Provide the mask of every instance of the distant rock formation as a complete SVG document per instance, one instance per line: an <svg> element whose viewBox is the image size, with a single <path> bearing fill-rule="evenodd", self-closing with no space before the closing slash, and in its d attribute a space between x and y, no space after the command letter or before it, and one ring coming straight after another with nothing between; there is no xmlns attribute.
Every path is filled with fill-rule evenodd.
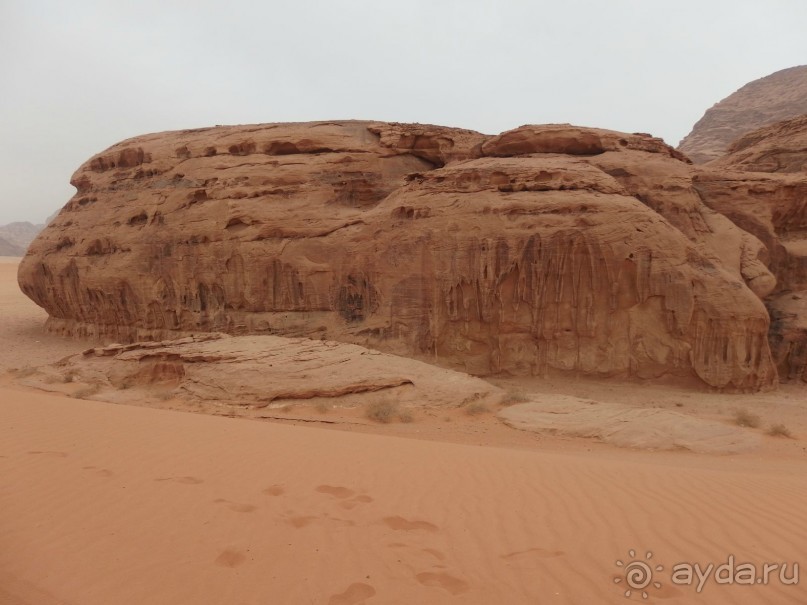
<svg viewBox="0 0 807 605"><path fill-rule="evenodd" d="M726 155L714 161L714 165L728 169L737 169L756 172L785 173L807 172L807 112L806 114L761 128L744 135L731 144Z"/></svg>
<svg viewBox="0 0 807 605"><path fill-rule="evenodd" d="M0 226L0 256L23 256L33 239L38 235L45 225L35 225L29 222L15 222Z"/></svg>
<svg viewBox="0 0 807 605"><path fill-rule="evenodd" d="M2 237L0 237L0 256L8 256L15 257L24 255L25 249L13 243Z"/></svg>
<svg viewBox="0 0 807 605"><path fill-rule="evenodd" d="M755 190L757 179L698 169L658 138L564 125L526 126L495 136L436 126L371 122L323 122L222 127L147 135L125 141L91 158L72 177L78 193L34 242L19 269L22 290L49 313L49 329L70 334L91 334L127 341L203 332L303 336L354 343L422 359L475 374L570 374L690 380L718 389L755 390L773 387L778 381L768 342L769 315L762 300L777 289L764 228L738 226L713 208L739 190ZM770 187L760 190L756 204L792 208L798 194L781 194L782 179L792 179L797 190L805 179L769 174Z"/></svg>
<svg viewBox="0 0 807 605"><path fill-rule="evenodd" d="M709 109L680 143L678 149L698 164L704 163L721 157L727 152L731 143L740 137L763 126L802 115L807 113L807 64L782 70L747 84Z"/></svg>

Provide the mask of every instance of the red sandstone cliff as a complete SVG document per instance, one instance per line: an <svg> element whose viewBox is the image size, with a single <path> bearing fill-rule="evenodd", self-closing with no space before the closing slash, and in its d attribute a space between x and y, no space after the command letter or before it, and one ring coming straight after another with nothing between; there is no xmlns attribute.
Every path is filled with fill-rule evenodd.
<svg viewBox="0 0 807 605"><path fill-rule="evenodd" d="M72 177L78 193L34 243L20 267L19 280L24 292L48 311L50 329L128 339L203 331L310 336L358 343L401 354L419 356L476 374L569 372L603 376L694 378L711 387L755 390L775 385L777 377L767 341L769 318L762 299L776 288L763 231L749 233L703 202L745 182L713 180L708 193L685 158L656 138L565 125L527 126L494 137L452 128L370 122L324 122L213 128L148 135L124 141L89 160Z"/></svg>

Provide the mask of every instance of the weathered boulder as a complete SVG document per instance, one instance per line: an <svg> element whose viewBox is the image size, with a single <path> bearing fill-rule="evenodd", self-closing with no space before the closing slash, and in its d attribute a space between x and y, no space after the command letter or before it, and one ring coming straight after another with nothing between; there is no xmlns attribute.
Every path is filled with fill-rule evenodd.
<svg viewBox="0 0 807 605"><path fill-rule="evenodd" d="M726 154L731 143L740 137L764 126L802 115L807 113L807 64L782 70L749 83L709 109L680 143L678 149L698 164L717 159Z"/></svg>
<svg viewBox="0 0 807 605"><path fill-rule="evenodd" d="M705 205L692 181L696 171L681 155L655 138L566 125L526 126L494 137L452 128L371 122L329 122L215 128L150 135L127 140L90 159L72 177L78 193L33 244L20 266L19 281L24 292L50 313L49 327L56 331L130 340L209 331L313 337L357 343L480 374L570 372L590 375L653 378L668 375L718 388L757 390L775 385L777 378L767 341L768 315L761 299L776 283L764 264L766 250L760 241Z"/></svg>
<svg viewBox="0 0 807 605"><path fill-rule="evenodd" d="M699 453L730 454L750 451L759 444L760 438L742 428L715 421L654 407L636 407L615 403L609 403L558 394L546 395L531 395L529 402L507 407L498 412L497 416L506 424L516 429L547 434L591 438L620 447L660 450L688 450Z"/></svg>
<svg viewBox="0 0 807 605"><path fill-rule="evenodd" d="M70 356L53 365L41 367L21 380L25 385L84 397L121 403L139 403L145 398L152 397L251 409L315 401L331 406L352 407L380 399L409 407L454 407L471 403L496 404L505 396L504 391L483 380L411 359L399 357L344 343L265 336L229 336L218 333L159 342L142 342L126 345L116 344L87 350L82 354Z"/></svg>

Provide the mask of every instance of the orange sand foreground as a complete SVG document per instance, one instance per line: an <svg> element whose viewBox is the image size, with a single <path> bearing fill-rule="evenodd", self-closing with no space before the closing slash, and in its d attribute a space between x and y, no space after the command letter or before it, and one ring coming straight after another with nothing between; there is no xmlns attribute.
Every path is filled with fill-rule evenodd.
<svg viewBox="0 0 807 605"><path fill-rule="evenodd" d="M0 404L0 605L248 604L613 603L807 603L807 575L793 586L793 562L807 566L807 445L800 434L787 441L766 436L760 450L733 457L616 449L581 439L525 439L517 430L494 428L495 419L478 420L480 427L491 426L487 445L474 445L461 436L475 420L445 422L445 440L423 426L428 439L418 439L416 429L379 426L375 434L292 425L86 401L32 391L13 385L7 369L49 362L86 346L39 333L43 314L16 291L13 261L0 262L1 365ZM653 583L626 596L625 566L632 561L631 548L642 561L652 551ZM724 565L733 554L733 567L724 566L721 585L712 575L698 588L680 583L682 563ZM785 575L770 571L767 583L743 585L752 562L761 581L764 563L789 563ZM678 564L678 584L671 575Z"/></svg>

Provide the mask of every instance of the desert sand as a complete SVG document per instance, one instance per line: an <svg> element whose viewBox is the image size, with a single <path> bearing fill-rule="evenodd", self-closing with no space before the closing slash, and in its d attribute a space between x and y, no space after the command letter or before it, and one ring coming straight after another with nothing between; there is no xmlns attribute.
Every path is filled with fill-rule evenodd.
<svg viewBox="0 0 807 605"><path fill-rule="evenodd" d="M721 565L733 554L737 563L807 563L804 541L807 530L807 450L803 387L786 386L759 395L723 395L658 385L528 378L495 381L499 387L522 392L526 398L587 397L609 404L670 410L731 426L738 407L789 427L794 438L770 437L762 429L747 429L757 443L750 451L727 455L617 447L599 440L509 429L491 413L471 417L458 411L422 412L409 424L375 425L349 413L301 411L280 422L76 399L20 386L10 371L52 362L96 344L43 334L44 313L17 290L16 259L1 259L0 264L0 512L0 605L286 603L290 604L407 603L626 603L624 564L651 551L659 588L649 585L647 599L634 589L629 600L648 603L806 603L807 581L783 586L775 573L768 585L719 585L710 577L701 590L672 582L670 569L681 562Z"/></svg>

